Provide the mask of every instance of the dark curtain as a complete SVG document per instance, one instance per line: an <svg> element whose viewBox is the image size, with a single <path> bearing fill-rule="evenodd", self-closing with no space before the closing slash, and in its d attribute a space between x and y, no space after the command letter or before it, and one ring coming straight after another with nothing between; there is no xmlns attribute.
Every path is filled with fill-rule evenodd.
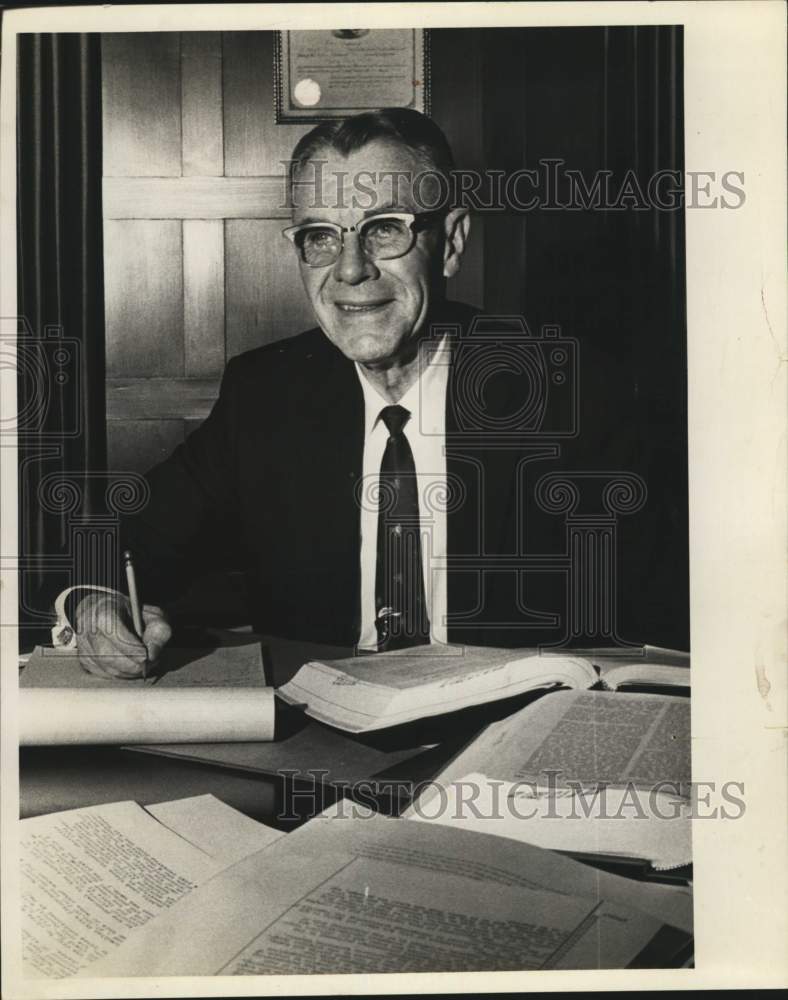
<svg viewBox="0 0 788 1000"><path fill-rule="evenodd" d="M530 465L529 495L540 476L550 473L632 472L645 483L648 495L641 511L617 518L618 561L616 601L620 634L627 640L688 649L689 635L686 330L683 206L667 210L639 200L659 171L684 171L682 27L652 26L436 30L432 32L434 114L449 132L462 167L512 174L524 168L539 171L541 159L557 162L558 184L550 199L540 171L539 205L529 210L477 211L472 239L483 241L484 259L477 303L489 314L524 316L534 337L546 326L560 326L562 336L576 340L578 350L571 374L580 396L576 438L562 440L559 458ZM528 552L556 553L565 545L565 520L531 505L523 516ZM565 172L578 171L589 189L605 170L610 172L611 203L627 190L618 207L560 208L571 200ZM545 574L532 574L525 601L540 611L561 604ZM460 107L442 80L463 89ZM528 200L534 189L525 184L521 198ZM560 408L559 393L549 401Z"/></svg>
<svg viewBox="0 0 788 1000"><path fill-rule="evenodd" d="M31 34L18 37L17 157L18 207L18 389L20 606L21 644L40 641L51 618L51 601L72 579L72 534L75 521L92 517L97 509L97 476L106 466L104 371L104 323L101 182L101 68L99 35Z"/></svg>

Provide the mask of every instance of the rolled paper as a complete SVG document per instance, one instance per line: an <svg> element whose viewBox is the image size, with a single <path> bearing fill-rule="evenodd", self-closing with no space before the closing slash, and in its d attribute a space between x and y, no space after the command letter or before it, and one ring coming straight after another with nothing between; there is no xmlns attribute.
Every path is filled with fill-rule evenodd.
<svg viewBox="0 0 788 1000"><path fill-rule="evenodd" d="M255 687L166 689L117 687L76 689L52 688L24 688L19 690L20 744L24 746L98 744L193 743L271 741L274 734L274 696L272 688Z"/></svg>

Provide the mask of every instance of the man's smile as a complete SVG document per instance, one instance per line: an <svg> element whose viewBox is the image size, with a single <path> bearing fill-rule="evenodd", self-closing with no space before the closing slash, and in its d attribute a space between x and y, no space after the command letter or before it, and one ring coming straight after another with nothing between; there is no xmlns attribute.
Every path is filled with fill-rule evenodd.
<svg viewBox="0 0 788 1000"><path fill-rule="evenodd" d="M383 298L379 299L358 301L351 301L335 300L334 304L337 309L344 313L367 313L376 311L382 309L395 300L389 298Z"/></svg>

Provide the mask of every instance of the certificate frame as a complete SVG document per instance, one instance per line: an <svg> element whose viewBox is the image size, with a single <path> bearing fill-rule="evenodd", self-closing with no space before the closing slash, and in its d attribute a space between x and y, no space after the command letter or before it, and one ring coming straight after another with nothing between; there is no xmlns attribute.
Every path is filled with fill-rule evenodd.
<svg viewBox="0 0 788 1000"><path fill-rule="evenodd" d="M351 96L343 100L343 91L351 86L345 73L345 80L331 79L332 69L304 72L311 68L309 47L318 31L277 30L274 48L274 86L275 120L277 124L316 123L337 119L387 106L411 107L429 116L431 109L431 70L429 29L415 29L345 29L355 34L339 36L340 29L320 31L335 48L338 43L348 42L346 67L352 72L356 58L360 76ZM365 81L363 57L369 53L373 34L378 42L383 35L398 36L397 41L404 42L405 52L391 55L388 70L399 77L391 87L399 91L387 100L383 85L373 91L370 97L357 96ZM299 102L293 93L299 84L303 84L309 104ZM314 79L323 73L325 94L319 80ZM406 89L409 100L401 100Z"/></svg>

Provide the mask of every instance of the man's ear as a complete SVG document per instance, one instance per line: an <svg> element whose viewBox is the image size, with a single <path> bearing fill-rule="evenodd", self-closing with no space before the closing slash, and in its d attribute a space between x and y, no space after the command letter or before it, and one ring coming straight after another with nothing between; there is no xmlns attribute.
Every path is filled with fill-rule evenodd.
<svg viewBox="0 0 788 1000"><path fill-rule="evenodd" d="M456 208L449 212L444 221L444 236L445 234L443 273L444 277L453 277L458 272L470 231L470 217L467 208Z"/></svg>

